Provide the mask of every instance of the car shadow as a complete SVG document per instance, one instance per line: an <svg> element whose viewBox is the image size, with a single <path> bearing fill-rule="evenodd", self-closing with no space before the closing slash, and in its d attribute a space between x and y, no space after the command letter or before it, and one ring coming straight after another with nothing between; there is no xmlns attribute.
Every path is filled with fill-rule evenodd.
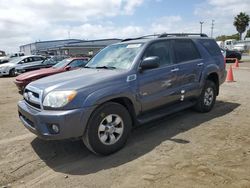
<svg viewBox="0 0 250 188"><path fill-rule="evenodd" d="M204 125L203 123L225 115L231 112L241 104L229 102L218 101L212 111L208 113L198 113L189 109L179 112L160 120L149 123L134 129L125 147L121 150L109 156L96 156L89 151L80 140L76 141L72 141L68 140L64 141L46 141L35 138L31 143L34 150L40 158L42 160L51 168L55 171L73 175L82 175L94 173L101 170L108 169L130 162L148 153L163 142L167 141L174 142L178 144L192 144L191 140L186 140L174 138L176 136L180 133L188 131L195 127Z"/></svg>

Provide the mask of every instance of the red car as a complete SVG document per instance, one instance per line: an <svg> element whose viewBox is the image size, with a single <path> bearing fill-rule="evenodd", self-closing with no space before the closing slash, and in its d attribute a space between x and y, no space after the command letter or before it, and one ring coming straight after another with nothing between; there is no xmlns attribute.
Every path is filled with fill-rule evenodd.
<svg viewBox="0 0 250 188"><path fill-rule="evenodd" d="M50 68L46 68L33 71L22 74L16 77L15 81L14 82L18 88L18 89L22 91L26 85L35 80L48 76L67 71L72 70L83 67L86 65L89 59L86 57L82 58L71 58L65 59L61 61L52 67Z"/></svg>

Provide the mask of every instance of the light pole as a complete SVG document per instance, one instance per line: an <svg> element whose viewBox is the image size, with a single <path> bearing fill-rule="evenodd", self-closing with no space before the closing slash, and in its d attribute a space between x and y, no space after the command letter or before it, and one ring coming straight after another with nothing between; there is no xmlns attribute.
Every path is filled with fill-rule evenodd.
<svg viewBox="0 0 250 188"><path fill-rule="evenodd" d="M202 25L204 22L205 21L200 21L200 33L202 33Z"/></svg>
<svg viewBox="0 0 250 188"><path fill-rule="evenodd" d="M215 20L212 20L211 29L211 39L213 36L214 24Z"/></svg>
<svg viewBox="0 0 250 188"><path fill-rule="evenodd" d="M68 39L72 38L71 37L70 34L70 30L68 30Z"/></svg>

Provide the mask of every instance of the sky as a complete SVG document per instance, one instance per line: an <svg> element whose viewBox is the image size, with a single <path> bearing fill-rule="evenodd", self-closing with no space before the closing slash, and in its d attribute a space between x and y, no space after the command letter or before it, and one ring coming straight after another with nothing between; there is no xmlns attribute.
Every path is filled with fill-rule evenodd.
<svg viewBox="0 0 250 188"><path fill-rule="evenodd" d="M214 19L214 37L223 34L233 34L237 32L233 24L234 17L241 12L245 12L250 15L250 0L10 0L0 0L0 49L9 53L19 51L19 46L25 44L39 41L71 38L88 40L95 39L136 37L149 34L168 32L170 33L183 32L200 32L200 21L204 21L203 28L203 32L210 36L211 34L211 23Z"/></svg>

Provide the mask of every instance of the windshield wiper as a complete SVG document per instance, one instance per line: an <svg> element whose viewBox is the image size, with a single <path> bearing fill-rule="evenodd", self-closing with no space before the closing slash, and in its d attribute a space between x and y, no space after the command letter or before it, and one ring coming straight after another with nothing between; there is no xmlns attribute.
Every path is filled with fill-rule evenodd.
<svg viewBox="0 0 250 188"><path fill-rule="evenodd" d="M110 66L98 66L94 68L98 69L116 69L116 67Z"/></svg>

